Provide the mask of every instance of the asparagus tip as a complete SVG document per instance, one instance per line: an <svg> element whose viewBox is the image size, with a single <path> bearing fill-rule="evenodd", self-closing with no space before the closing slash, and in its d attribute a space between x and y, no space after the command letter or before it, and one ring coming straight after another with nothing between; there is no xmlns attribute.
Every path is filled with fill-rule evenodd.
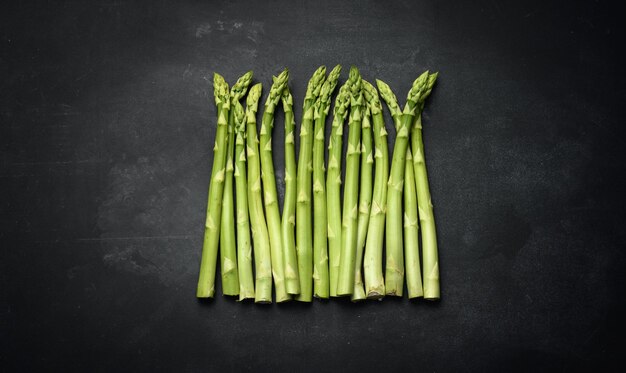
<svg viewBox="0 0 626 373"><path fill-rule="evenodd" d="M283 92L287 84L289 77L289 72L286 67L278 76L273 76L273 83L270 89L269 95L266 102L265 106L273 106L277 105L283 94Z"/></svg>
<svg viewBox="0 0 626 373"><path fill-rule="evenodd" d="M320 94L321 89L326 79L326 66L322 65L314 72L308 83L306 95L304 100L315 100Z"/></svg>
<svg viewBox="0 0 626 373"><path fill-rule="evenodd" d="M411 102L413 106L422 99L422 94L425 90L427 83L428 83L429 71L427 70L415 79L410 90L407 95L407 104ZM405 106L405 110L409 110L411 109L410 105Z"/></svg>
<svg viewBox="0 0 626 373"><path fill-rule="evenodd" d="M330 100L332 93L335 89L341 70L341 65L336 65L330 73L327 79L322 85L321 90L319 94L319 99L316 103L316 107L322 110L326 110L330 105Z"/></svg>
<svg viewBox="0 0 626 373"><path fill-rule="evenodd" d="M334 111L333 112L335 117L340 117L345 120L347 113L347 109L350 103L350 93L347 81L344 85L342 85L336 98L335 101Z"/></svg>
<svg viewBox="0 0 626 373"><path fill-rule="evenodd" d="M350 69L348 82L351 95L355 99L361 93L362 85L362 80L361 76L357 67L353 65Z"/></svg>
<svg viewBox="0 0 626 373"><path fill-rule="evenodd" d="M262 89L262 85L261 83L257 83L252 87L251 88L248 94L246 102L247 106L247 110L251 112L256 112L258 109L258 103L261 95Z"/></svg>
<svg viewBox="0 0 626 373"><path fill-rule="evenodd" d="M382 110L382 107L380 101L378 92L376 88L372 84L365 80L363 80L362 83L364 97L373 114Z"/></svg>
<svg viewBox="0 0 626 373"><path fill-rule="evenodd" d="M425 88L424 88L420 97L420 102L424 102L426 98L430 95L431 92L435 82L438 76L437 72L434 73L429 75L426 84Z"/></svg>
<svg viewBox="0 0 626 373"><path fill-rule="evenodd" d="M381 97L386 103L390 111L392 116L395 117L401 114L401 110L398 104L396 96L391 89L388 84L381 80L376 79L377 86Z"/></svg>
<svg viewBox="0 0 626 373"><path fill-rule="evenodd" d="M214 94L216 103L223 102L227 102L229 94L229 89L228 84L223 77L223 76L216 72L215 71L213 80L214 90Z"/></svg>
<svg viewBox="0 0 626 373"><path fill-rule="evenodd" d="M331 71L329 74L329 80L337 80L340 74L342 67L340 64L337 64Z"/></svg>
<svg viewBox="0 0 626 373"><path fill-rule="evenodd" d="M248 71L238 79L236 83L232 86L230 94L233 99L238 101L240 99L244 96L252 80L253 73L252 71Z"/></svg>

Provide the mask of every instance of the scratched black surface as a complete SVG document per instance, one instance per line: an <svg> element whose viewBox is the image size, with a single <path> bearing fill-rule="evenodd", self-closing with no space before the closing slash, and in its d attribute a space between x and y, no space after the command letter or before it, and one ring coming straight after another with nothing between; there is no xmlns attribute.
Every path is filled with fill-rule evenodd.
<svg viewBox="0 0 626 373"><path fill-rule="evenodd" d="M624 59L619 46L624 40L623 11L606 2L477 1L470 3L425 1L313 2L128 2L113 0L100 2L18 2L2 5L0 60L0 204L0 366L9 371L57 370L70 371L231 371L240 370L357 371L574 370L601 366L619 358L616 338L624 334L624 251L623 147ZM353 305L346 301L262 306L239 304L219 296L212 302L197 302L195 292L214 135L211 76L217 70L231 83L247 69L254 69L256 81L269 85L271 75L289 66L299 114L306 81L317 65L356 64L367 79L384 78L403 98L413 78L424 69L439 70L441 77L427 107L424 135L439 234L443 300L435 304L397 300ZM282 170L282 157L276 156L276 168ZM283 136L279 115L276 136ZM277 154L283 151L279 141L274 142Z"/></svg>

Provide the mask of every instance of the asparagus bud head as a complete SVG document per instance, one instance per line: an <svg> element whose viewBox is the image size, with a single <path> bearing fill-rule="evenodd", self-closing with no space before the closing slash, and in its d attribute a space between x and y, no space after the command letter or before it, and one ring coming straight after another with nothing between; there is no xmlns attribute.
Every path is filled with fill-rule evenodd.
<svg viewBox="0 0 626 373"><path fill-rule="evenodd" d="M239 101L245 94L250 83L251 83L253 72L249 71L239 78L236 83L232 86L230 94L231 98L235 101Z"/></svg>
<svg viewBox="0 0 626 373"><path fill-rule="evenodd" d="M407 95L407 102L404 108L404 114L415 115L415 109L417 104L421 102L422 93L424 92L427 86L429 79L429 72L425 71L414 81L412 86Z"/></svg>
<svg viewBox="0 0 626 373"><path fill-rule="evenodd" d="M333 113L335 117L341 117L344 121L348 113L348 109L350 102L350 92L347 82L340 89L336 98L334 109Z"/></svg>
<svg viewBox="0 0 626 373"><path fill-rule="evenodd" d="M391 89L388 84L380 80L376 79L377 86L381 97L387 104L389 108L391 114L394 118L400 115L402 112L398 104L397 98Z"/></svg>
<svg viewBox="0 0 626 373"><path fill-rule="evenodd" d="M326 79L326 68L323 64L314 72L310 80L309 80L305 97L305 102L308 100L315 100L319 95L323 84Z"/></svg>
<svg viewBox="0 0 626 373"><path fill-rule="evenodd" d="M289 75L288 69L285 68L277 77L273 77L273 83L270 89L268 97L265 104L266 108L266 112L273 113L273 109L278 103L281 99L283 91L284 91L288 81Z"/></svg>
<svg viewBox="0 0 626 373"><path fill-rule="evenodd" d="M219 73L214 73L214 78L213 82L214 88L214 94L216 105L223 103L229 102L229 88L228 84L223 77Z"/></svg>
<svg viewBox="0 0 626 373"><path fill-rule="evenodd" d="M378 92L374 86L370 83L364 80L362 82L363 93L365 100L366 100L372 114L376 114L382 112L382 106L379 97Z"/></svg>

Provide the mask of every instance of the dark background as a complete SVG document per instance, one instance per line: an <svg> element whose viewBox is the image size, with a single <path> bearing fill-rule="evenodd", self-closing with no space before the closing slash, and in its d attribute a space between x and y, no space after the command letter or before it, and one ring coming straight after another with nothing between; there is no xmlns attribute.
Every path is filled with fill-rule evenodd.
<svg viewBox="0 0 626 373"><path fill-rule="evenodd" d="M616 339L625 332L625 281L623 172L625 79L623 71L624 11L605 1L492 1L454 2L439 1L187 2L106 0L101 2L4 2L0 14L0 366L1 370L126 371L276 370L311 371L469 371L597 369L621 357ZM299 119L306 82L318 64L344 64L343 82L350 64L357 65L366 79L383 78L403 99L413 79L425 69L440 71L440 78L427 105L424 128L427 161L439 233L442 300L436 303L390 299L353 305L348 300L264 306L240 304L218 295L214 301L199 302L195 296L214 136L213 71L221 72L231 84L249 68L267 89L272 75L289 66ZM281 141L275 141L277 177L282 178ZM278 116L275 137L282 138L282 113Z"/></svg>

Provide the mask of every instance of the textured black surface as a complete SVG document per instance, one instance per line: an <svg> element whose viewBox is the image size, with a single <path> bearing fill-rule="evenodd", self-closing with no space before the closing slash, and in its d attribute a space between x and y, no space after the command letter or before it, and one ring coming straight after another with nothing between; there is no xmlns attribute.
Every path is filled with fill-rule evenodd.
<svg viewBox="0 0 626 373"><path fill-rule="evenodd" d="M620 357L616 339L624 333L624 225L623 104L626 100L623 48L624 36L623 11L605 2L482 1L468 2L271 2L246 5L242 2L113 1L3 4L1 13L0 80L0 369L11 370L115 371L120 370L220 371L237 370L361 371L574 370L605 364ZM403 98L413 78L424 69L440 70L440 79L427 106L424 136L439 236L443 300L437 304L392 299L355 305L342 301L264 306L241 304L218 296L215 301L199 302L194 297L203 231L215 122L211 83L213 70L222 73L230 83L249 68L267 88L272 75L289 66L299 119L306 81L317 65L340 64L357 65L366 79L382 78ZM276 156L277 177L282 177L282 157ZM282 115L278 116L276 136L282 137ZM279 141L274 141L277 155L283 151Z"/></svg>

